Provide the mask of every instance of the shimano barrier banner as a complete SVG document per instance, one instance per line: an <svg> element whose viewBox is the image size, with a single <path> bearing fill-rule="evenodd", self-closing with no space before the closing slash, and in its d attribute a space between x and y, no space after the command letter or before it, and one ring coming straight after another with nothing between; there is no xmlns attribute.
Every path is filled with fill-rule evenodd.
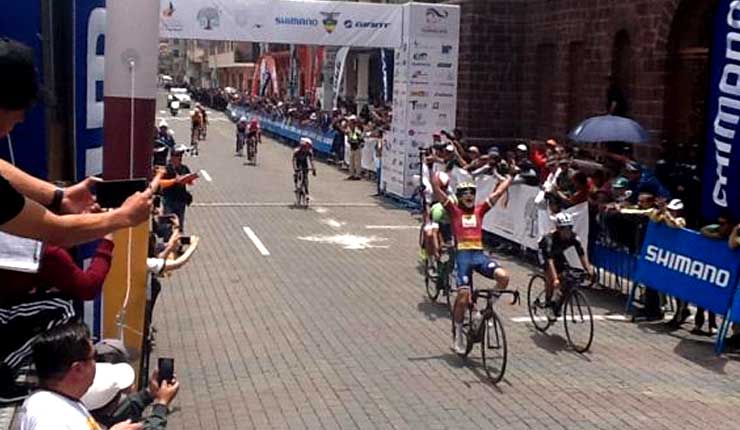
<svg viewBox="0 0 740 430"><path fill-rule="evenodd" d="M710 93L708 98L707 121L708 128L702 198L703 215L710 220L716 219L723 208L730 208L736 216L740 216L740 1L720 0L715 16L711 53L710 76Z"/></svg>
<svg viewBox="0 0 740 430"><path fill-rule="evenodd" d="M726 240L715 240L704 237L697 232L691 230L670 228L664 225L650 222L634 276L635 281L654 289L697 305L701 307L723 315L729 308L738 284L738 274L740 267L740 251L730 250Z"/></svg>
<svg viewBox="0 0 740 430"><path fill-rule="evenodd" d="M166 38L246 41L297 44L311 44L327 46L385 47L392 48L400 46L403 29L402 25L403 9L402 5L324 1L270 0L214 0L206 2L201 0L160 0L160 36Z"/></svg>

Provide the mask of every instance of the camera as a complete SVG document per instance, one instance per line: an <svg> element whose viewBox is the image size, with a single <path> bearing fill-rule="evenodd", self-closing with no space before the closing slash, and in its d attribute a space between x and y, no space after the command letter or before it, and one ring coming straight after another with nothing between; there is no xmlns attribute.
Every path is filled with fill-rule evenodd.
<svg viewBox="0 0 740 430"><path fill-rule="evenodd" d="M502 159L503 160L499 160L497 164L495 165L495 169L498 174L502 176L506 176L511 174L511 168L509 164L504 160Z"/></svg>

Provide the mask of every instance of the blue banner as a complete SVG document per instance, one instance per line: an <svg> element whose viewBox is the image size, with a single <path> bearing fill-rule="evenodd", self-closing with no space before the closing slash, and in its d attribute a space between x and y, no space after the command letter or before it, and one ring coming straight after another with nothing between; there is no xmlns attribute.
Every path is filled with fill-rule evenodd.
<svg viewBox="0 0 740 430"><path fill-rule="evenodd" d="M74 0L74 36L73 40L74 64L74 88L75 136L76 177L78 181L87 176L102 173L103 119L103 96L105 29L105 0Z"/></svg>
<svg viewBox="0 0 740 430"><path fill-rule="evenodd" d="M10 135L10 139L0 139L0 157L11 162L11 155L9 147L10 140L13 145L13 157L17 166L29 173L40 178L46 178L48 171L47 165L46 124L44 112L44 106L38 102L26 115L25 120L16 126ZM6 37L24 43L33 49L36 68L42 80L42 63L41 13L39 1L17 1L3 3L3 10L0 14L0 37Z"/></svg>
<svg viewBox="0 0 740 430"><path fill-rule="evenodd" d="M695 304L704 308L720 314L726 313L730 306L738 285L738 273L740 269L740 251L729 249L726 241L706 238L694 231L670 228L662 224L650 223L636 269L635 280L651 288Z"/></svg>
<svg viewBox="0 0 740 430"><path fill-rule="evenodd" d="M740 120L740 3L729 0L721 0L715 14L711 52L710 77L710 91L707 103L707 140L702 197L703 214L707 219L715 220L723 208L730 208L736 216L740 216L740 127L738 127Z"/></svg>

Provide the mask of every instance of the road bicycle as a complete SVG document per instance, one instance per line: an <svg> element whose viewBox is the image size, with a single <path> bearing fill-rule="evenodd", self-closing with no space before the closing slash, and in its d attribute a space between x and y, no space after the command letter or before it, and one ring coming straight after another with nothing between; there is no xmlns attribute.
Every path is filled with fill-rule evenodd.
<svg viewBox="0 0 740 430"><path fill-rule="evenodd" d="M425 287L428 298L435 303L441 293L444 297L447 305L452 313L451 301L450 297L452 287L455 256L455 248L453 244L443 244L442 247L439 261L437 261L431 256L425 259ZM436 265L434 276L429 272Z"/></svg>
<svg viewBox="0 0 740 430"><path fill-rule="evenodd" d="M257 138L254 136L252 136L248 138L246 143L247 147L247 160L256 166L257 162Z"/></svg>
<svg viewBox="0 0 740 430"><path fill-rule="evenodd" d="M309 204L308 184L307 177L308 170L304 169L297 169L296 172L296 206L303 208L308 208Z"/></svg>
<svg viewBox="0 0 740 430"><path fill-rule="evenodd" d="M245 145L246 135L243 133L237 133L236 138L236 155L240 157L243 156L243 150Z"/></svg>
<svg viewBox="0 0 740 430"><path fill-rule="evenodd" d="M464 357L468 356L476 344L481 344L481 354L482 364L487 376L492 383L496 384L503 379L507 365L508 353L506 336L503 321L494 308L494 304L502 295L512 295L512 305L520 302L520 295L517 290L491 289L474 289L471 281L472 298L465 314L465 319L463 323L463 334L467 339ZM477 317L477 303L481 299L485 299L485 305ZM455 335L454 317L452 327L453 339Z"/></svg>
<svg viewBox="0 0 740 430"><path fill-rule="evenodd" d="M558 315L562 315L566 337L569 345L577 352L582 353L588 351L593 341L594 333L594 325L592 312L586 296L580 289L584 286L590 286L593 282L591 275L581 269L568 268L561 274L561 297L555 305ZM557 320L546 316L547 307L546 300L546 281L544 275L535 274L530 277L527 293L528 311L534 327L541 332L546 332L550 326L554 325Z"/></svg>

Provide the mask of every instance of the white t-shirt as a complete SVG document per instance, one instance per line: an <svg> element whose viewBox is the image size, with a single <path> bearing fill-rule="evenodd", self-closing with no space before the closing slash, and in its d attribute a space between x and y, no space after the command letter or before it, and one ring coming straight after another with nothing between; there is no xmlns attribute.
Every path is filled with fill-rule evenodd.
<svg viewBox="0 0 740 430"><path fill-rule="evenodd" d="M103 430L82 403L49 391L42 390L33 394L24 402L19 414L17 430Z"/></svg>
<svg viewBox="0 0 740 430"><path fill-rule="evenodd" d="M162 272L166 263L164 259L160 258L147 258L147 268L149 272L156 275L160 275Z"/></svg>

